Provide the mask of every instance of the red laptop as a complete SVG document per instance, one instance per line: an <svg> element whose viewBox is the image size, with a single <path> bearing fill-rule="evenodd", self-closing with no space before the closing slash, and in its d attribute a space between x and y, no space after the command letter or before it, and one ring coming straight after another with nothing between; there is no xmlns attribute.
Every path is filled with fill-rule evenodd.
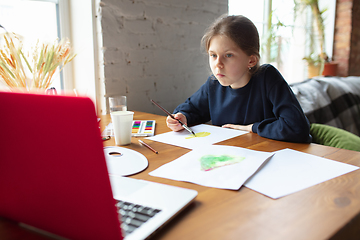
<svg viewBox="0 0 360 240"><path fill-rule="evenodd" d="M65 238L76 239L144 239L150 236L176 214L188 205L197 195L196 191L126 177L122 177L108 174L100 132L93 102L88 98L63 96L0 92L0 135L1 139L0 150L0 216L14 220ZM126 213L131 213L130 218Z"/></svg>

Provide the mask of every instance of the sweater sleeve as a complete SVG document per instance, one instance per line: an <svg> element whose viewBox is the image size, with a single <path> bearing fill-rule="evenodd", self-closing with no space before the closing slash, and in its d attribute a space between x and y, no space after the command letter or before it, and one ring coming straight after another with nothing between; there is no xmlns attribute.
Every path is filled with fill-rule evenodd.
<svg viewBox="0 0 360 240"><path fill-rule="evenodd" d="M310 143L312 139L310 132L310 124L294 94L286 82L281 75L275 68L271 67L270 71L267 71L265 75L265 81L275 83L272 85L268 85L267 94L267 98L271 103L274 116L253 124L252 131L263 137L265 137L277 140L293 142L303 142Z"/></svg>
<svg viewBox="0 0 360 240"><path fill-rule="evenodd" d="M210 115L209 104L208 93L209 85L212 80L209 78L206 83L201 86L196 92L183 103L178 106L174 111L173 114L180 112L184 114L186 116L188 125L193 125L203 123L210 121Z"/></svg>

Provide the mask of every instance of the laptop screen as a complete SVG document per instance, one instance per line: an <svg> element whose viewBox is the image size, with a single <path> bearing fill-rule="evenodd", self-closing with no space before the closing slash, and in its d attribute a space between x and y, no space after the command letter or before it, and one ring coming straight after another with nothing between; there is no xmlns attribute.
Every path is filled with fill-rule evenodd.
<svg viewBox="0 0 360 240"><path fill-rule="evenodd" d="M122 239L119 221L112 193L104 155L101 137L93 102L89 98L64 96L0 92L0 134L1 139L0 152L0 191L3 195L0 199L0 216L30 225L70 239Z"/></svg>

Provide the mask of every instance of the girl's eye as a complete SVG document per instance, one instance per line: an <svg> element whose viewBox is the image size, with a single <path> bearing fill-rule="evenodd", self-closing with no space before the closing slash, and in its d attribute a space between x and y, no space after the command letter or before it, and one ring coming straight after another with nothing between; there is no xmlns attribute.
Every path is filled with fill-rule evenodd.
<svg viewBox="0 0 360 240"><path fill-rule="evenodd" d="M230 54L226 54L225 56L228 58L232 57L234 55Z"/></svg>
<svg viewBox="0 0 360 240"><path fill-rule="evenodd" d="M217 57L216 54L210 54L210 57L215 58Z"/></svg>

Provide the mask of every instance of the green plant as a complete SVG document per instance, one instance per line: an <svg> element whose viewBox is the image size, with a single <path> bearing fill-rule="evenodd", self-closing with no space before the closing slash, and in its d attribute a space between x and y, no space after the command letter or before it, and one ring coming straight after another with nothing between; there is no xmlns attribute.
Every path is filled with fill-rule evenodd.
<svg viewBox="0 0 360 240"><path fill-rule="evenodd" d="M310 8L314 21L314 29L316 33L316 39L313 35L310 39L310 43L311 53L307 56L302 59L306 60L309 64L316 65L314 66L321 64L319 75L321 74L325 63L328 61L328 57L325 51L325 34L324 17L324 13L327 9L320 10L319 5L319 0L294 0L295 6L294 12L296 17L298 11L301 10L301 11L307 8ZM316 48L316 42L318 46L318 51Z"/></svg>
<svg viewBox="0 0 360 240"><path fill-rule="evenodd" d="M319 54L312 53L302 59L305 60L309 63L308 64L312 65L317 66L322 64L323 60Z"/></svg>
<svg viewBox="0 0 360 240"><path fill-rule="evenodd" d="M276 62L278 67L279 66L281 65L280 50L281 52L281 44L279 47L279 42L282 39L280 34L279 33L279 29L289 27L279 20L279 19L276 14L275 10L271 10L269 13L267 22L266 31L263 37L261 48L261 49L264 54L264 60L269 63L272 62ZM276 23L272 23L274 18L276 18Z"/></svg>

